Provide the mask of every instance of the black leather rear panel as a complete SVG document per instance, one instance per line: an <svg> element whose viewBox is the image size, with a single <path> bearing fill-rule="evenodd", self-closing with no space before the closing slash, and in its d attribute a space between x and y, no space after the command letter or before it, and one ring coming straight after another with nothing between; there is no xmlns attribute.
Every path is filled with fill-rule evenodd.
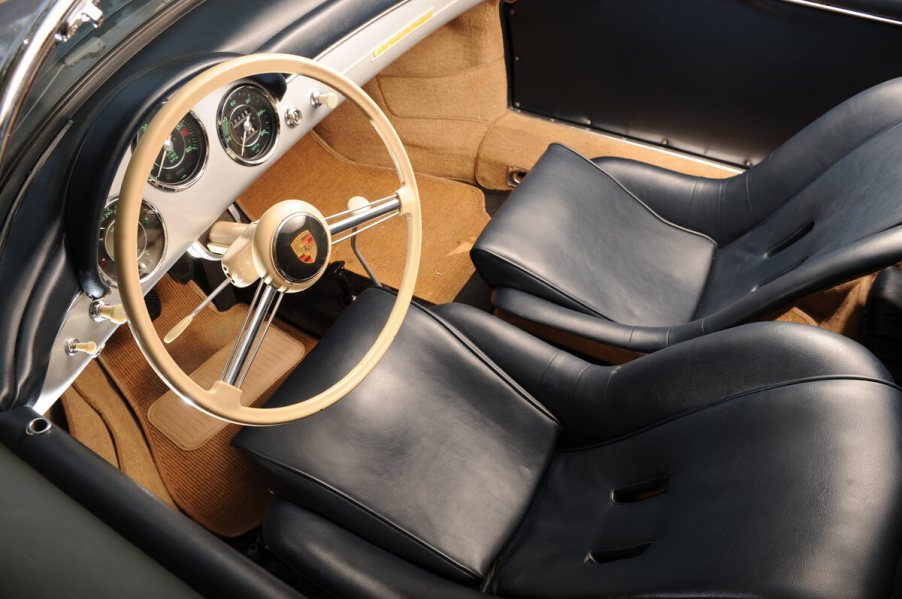
<svg viewBox="0 0 902 599"><path fill-rule="evenodd" d="M870 86L902 74L902 28L792 4L779 0L637 0L630 2L607 0L573 0L566 2L520 0L504 9L508 41L512 103L527 111L654 143L667 139L671 147L738 164L761 159L825 111ZM861 10L872 4L879 8L893 3L860 0L837 3Z"/></svg>
<svg viewBox="0 0 902 599"><path fill-rule="evenodd" d="M117 596L142 597L198 597L192 589L36 472L0 443L0 526L3 532L3 541L0 545L0 597L113 597Z"/></svg>

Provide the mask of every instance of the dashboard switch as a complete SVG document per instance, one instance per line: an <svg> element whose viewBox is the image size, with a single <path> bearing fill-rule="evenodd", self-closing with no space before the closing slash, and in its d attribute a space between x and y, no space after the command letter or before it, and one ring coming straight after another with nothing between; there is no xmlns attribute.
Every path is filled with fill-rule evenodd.
<svg viewBox="0 0 902 599"><path fill-rule="evenodd" d="M89 311L91 318L97 322L108 321L118 324L123 324L128 320L124 309L121 304L110 305L105 303L101 300L95 300L90 305Z"/></svg>
<svg viewBox="0 0 902 599"><path fill-rule="evenodd" d="M297 106L293 106L286 109L284 113L284 119L286 124L289 128L293 128L298 126L301 122L303 118L301 110Z"/></svg>
<svg viewBox="0 0 902 599"><path fill-rule="evenodd" d="M311 101L313 105L317 107L321 106L325 106L330 109L337 107L339 100L338 94L334 92L324 92L316 89L311 95Z"/></svg>
<svg viewBox="0 0 902 599"><path fill-rule="evenodd" d="M74 356L80 353L86 354L92 356L98 353L98 347L97 343L92 341L82 342L77 339L70 339L66 341L65 350L69 356Z"/></svg>

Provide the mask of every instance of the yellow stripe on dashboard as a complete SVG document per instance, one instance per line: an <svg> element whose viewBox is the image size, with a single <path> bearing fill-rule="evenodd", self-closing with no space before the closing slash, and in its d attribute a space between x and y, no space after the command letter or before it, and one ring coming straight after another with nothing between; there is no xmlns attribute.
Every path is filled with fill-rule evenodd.
<svg viewBox="0 0 902 599"><path fill-rule="evenodd" d="M373 61L389 50L395 45L431 19L434 15L432 7L430 9L410 23L389 39L376 48L372 54Z"/></svg>

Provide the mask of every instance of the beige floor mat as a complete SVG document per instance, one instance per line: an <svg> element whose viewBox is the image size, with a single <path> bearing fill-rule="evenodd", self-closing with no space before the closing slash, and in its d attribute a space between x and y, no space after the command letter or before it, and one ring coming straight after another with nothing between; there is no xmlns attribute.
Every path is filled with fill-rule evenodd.
<svg viewBox="0 0 902 599"><path fill-rule="evenodd" d="M144 431L163 483L174 501L185 513L216 534L228 537L241 535L260 523L268 500L268 494L259 476L229 443L240 427L228 424L195 450L185 450L150 422L147 412L168 390L146 363L127 327L121 327L108 342L99 361L135 412ZM218 312L211 308L205 309L181 337L169 346L170 353L185 371L194 372L224 347L233 344L246 313L246 306L238 305L225 312ZM166 276L156 287L163 306L162 314L155 322L158 332L164 333L197 305L203 296L195 285L182 286ZM280 323L275 323L308 351L316 344L314 340ZM271 386L253 404L260 405L272 393L284 377ZM249 377L264 363L258 360Z"/></svg>
<svg viewBox="0 0 902 599"><path fill-rule="evenodd" d="M300 199L310 202L327 215L345 211L350 198L358 194L372 200L390 195L398 188L398 180L394 170L355 164L335 153L315 134L309 133L239 197L238 203L252 218L258 218L269 206L286 199ZM415 295L427 301L438 304L451 302L475 271L469 256L469 250L489 220L481 190L468 185L428 176L418 176L423 218L423 249ZM360 234L359 247L383 284L398 288L402 276L405 252L406 226L402 219L398 218ZM349 270L365 276L364 270L347 242L333 247L333 260L344 260Z"/></svg>
<svg viewBox="0 0 902 599"><path fill-rule="evenodd" d="M185 402L174 392L170 390L154 402L148 410L148 419L153 426L184 451L193 451L200 448L227 426L226 422L209 416L195 409ZM285 377L304 357L304 346L278 328L271 327L253 363L253 370L242 385L243 392L241 400L242 405L250 405L270 388ZM191 373L191 378L205 388L210 388L220 377L231 353L231 346L225 346Z"/></svg>

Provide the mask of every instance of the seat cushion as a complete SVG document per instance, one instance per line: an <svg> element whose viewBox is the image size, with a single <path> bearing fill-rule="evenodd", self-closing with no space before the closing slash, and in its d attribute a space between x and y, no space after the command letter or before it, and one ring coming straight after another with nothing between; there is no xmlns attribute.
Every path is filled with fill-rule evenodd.
<svg viewBox="0 0 902 599"><path fill-rule="evenodd" d="M469 342L425 309L413 305L404 326L383 360L360 386L327 410L292 424L266 429L244 429L234 443L262 466L277 494L324 516L364 538L416 564L452 580L473 584L487 575L496 556L516 528L547 465L560 430L558 421ZM356 301L269 401L268 406L280 406L310 398L346 374L372 345L394 301L393 294L373 288Z"/></svg>
<svg viewBox="0 0 902 599"><path fill-rule="evenodd" d="M902 456L899 431L902 414L899 390L885 383L865 380L813 380L740 395L594 448L557 455L522 527L498 566L493 589L504 597L677 597L888 597L899 548Z"/></svg>
<svg viewBox="0 0 902 599"><path fill-rule="evenodd" d="M695 339L614 368L585 365L569 392L560 385L561 367L575 371L558 357L542 379L549 392L534 391L562 420L570 447L560 447L523 523L496 568L493 589L502 596L608 597L623 596L875 597L888 595L902 533L902 394L884 367L858 343L815 328L784 323L757 323ZM458 313L447 315L467 331L474 330Z"/></svg>
<svg viewBox="0 0 902 599"><path fill-rule="evenodd" d="M709 238L664 220L592 162L561 145L553 144L485 229L471 251L475 265L490 285L516 288L557 303L627 325L658 326L688 322L697 308L717 245Z"/></svg>

